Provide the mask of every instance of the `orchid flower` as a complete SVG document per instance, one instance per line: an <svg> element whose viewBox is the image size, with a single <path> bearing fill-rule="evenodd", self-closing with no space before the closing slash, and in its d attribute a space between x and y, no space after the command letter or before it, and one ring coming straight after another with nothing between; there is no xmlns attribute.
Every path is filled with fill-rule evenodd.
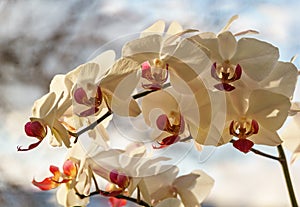
<svg viewBox="0 0 300 207"><path fill-rule="evenodd" d="M250 79L258 82L267 77L275 66L279 57L279 53L277 48L270 44L253 38L242 38L237 41L234 35L229 31L224 31L216 36L210 33L210 35L204 34L195 36L190 39L201 47L207 49L208 49L213 64L211 66L211 77L215 79L218 82L213 86L219 90L230 91L235 89L234 83L246 74Z"/></svg>
<svg viewBox="0 0 300 207"><path fill-rule="evenodd" d="M160 157L154 159L148 158L145 150L144 146L142 146L131 150L127 149L126 151L114 149L99 152L86 161L89 162L92 169L96 174L108 181L108 186L107 191L103 196L113 196L121 194L131 195L136 188L142 177L154 174L164 169L163 166L158 165L160 161L166 160L166 158Z"/></svg>
<svg viewBox="0 0 300 207"><path fill-rule="evenodd" d="M59 204L66 207L77 206L86 206L89 202L89 198L80 198L77 194L88 196L90 192L92 176L92 172L89 165L86 161L87 156L90 149L85 149L80 141L71 148L67 155L68 159L66 160L70 160L77 165L77 173L73 175L73 179L63 185L61 185L56 194L57 200Z"/></svg>
<svg viewBox="0 0 300 207"><path fill-rule="evenodd" d="M167 170L159 174L143 178L139 185L142 195L146 202L148 202L155 206L160 206L159 202L163 202L165 199L172 198L177 198L181 200L182 204L186 207L193 207L200 206L200 204L206 197L209 193L214 183L213 179L201 170L196 170L189 174L177 177L179 168L172 166ZM176 200L171 202L177 202Z"/></svg>
<svg viewBox="0 0 300 207"><path fill-rule="evenodd" d="M82 117L85 117L98 114L105 108L117 114L125 116L128 115L133 116L137 116L140 112L139 108L135 101L130 97L133 90L128 87L123 88L126 86L126 82L135 77L129 75L127 70L136 67L130 60L122 59L115 62L115 54L111 50L103 53L93 60L76 68L73 72L67 74L67 77L72 80L74 84L73 88L74 106L75 113Z"/></svg>
<svg viewBox="0 0 300 207"><path fill-rule="evenodd" d="M142 111L144 119L146 124L150 126L154 129L153 133L154 141L155 139L160 146L153 145L153 149L158 149L166 147L177 142L182 138L189 136L189 132L188 132L184 118L180 110L180 107L175 98L171 96L171 94L166 91L158 91L153 93L152 93L143 98L142 103Z"/></svg>
<svg viewBox="0 0 300 207"><path fill-rule="evenodd" d="M50 141L51 146L61 146L62 141L66 147L70 147L70 143L68 131L62 123L61 118L66 111L71 106L72 102L70 96L70 91L73 84L67 79L65 75L56 75L51 82L50 87L49 93L45 95L41 98L35 101L34 105L32 109L32 117L30 118L30 122L26 123L25 127L25 131L28 136L35 137L38 139L38 142L31 144L28 148L24 148L18 147L18 151L25 151L30 150L38 146L43 140L47 134L47 128L49 128L52 134Z"/></svg>
<svg viewBox="0 0 300 207"><path fill-rule="evenodd" d="M227 108L227 120L225 124L226 125L219 144L223 144L230 141L232 137L239 138L233 144L236 148L245 153L249 152L254 143L272 146L277 146L282 142L277 132L276 132L283 124L287 117L290 106L290 100L286 97L280 94L273 93L265 90L253 90L247 99L243 101L240 100L228 99Z"/></svg>
<svg viewBox="0 0 300 207"><path fill-rule="evenodd" d="M58 167L51 165L49 169L53 176L45 178L43 181L39 182L34 179L33 180L32 182L33 184L34 185L42 190L50 190L59 186L60 184L69 182L75 178L77 174L77 168L75 164L70 160L66 160L64 163L63 168L63 173L60 172Z"/></svg>
<svg viewBox="0 0 300 207"><path fill-rule="evenodd" d="M170 83L180 91L180 87L176 87L176 83L178 79L181 79L188 83L197 77L201 71L210 66L210 60L202 50L194 43L186 39L180 40L180 37L187 33L194 32L197 30L183 30L181 26L174 21L170 26L165 35L164 34L165 24L160 21L143 31L140 38L127 43L122 50L122 56L133 60L137 62L141 69L142 87L146 89L157 90L161 89L170 76Z"/></svg>

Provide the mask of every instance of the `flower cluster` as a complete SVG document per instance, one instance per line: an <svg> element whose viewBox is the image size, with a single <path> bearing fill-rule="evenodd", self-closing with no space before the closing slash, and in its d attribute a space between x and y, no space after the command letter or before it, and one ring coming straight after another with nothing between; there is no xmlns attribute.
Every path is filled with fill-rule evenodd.
<svg viewBox="0 0 300 207"><path fill-rule="evenodd" d="M214 180L200 169L185 175L179 175L179 170L177 166L162 164L171 157L153 157L153 152L164 150L177 143L193 141L200 151L199 145L209 145L218 146L233 142L233 147L245 153L249 152L255 144L278 146L282 141L277 131L284 123L291 109L291 102L297 80L298 72L293 63L280 61L278 48L269 43L247 36L257 32L250 30L235 34L228 30L236 16L217 34L210 32L202 33L194 29L184 29L174 21L166 30L164 21L158 21L141 33L140 37L126 43L122 49L121 57L117 58L113 50L106 51L64 75L56 75L51 82L49 92L34 103L30 120L25 126L26 134L39 140L26 148L18 147L19 152L35 149L48 135L51 146L61 146L63 143L69 152L63 166L63 173L55 166L50 166L50 171L53 175L40 182L33 180L33 184L42 190L48 190L59 187L57 198L60 205L67 206L84 206L88 204L90 196L97 194L108 197L111 206L124 206L128 200L143 206L165 207L170 206L199 206L211 190ZM113 147L113 141L107 129L116 117L129 117L137 123L146 125L150 130L147 137L138 141L131 140L130 144L122 149ZM300 152L298 143L296 154Z"/></svg>

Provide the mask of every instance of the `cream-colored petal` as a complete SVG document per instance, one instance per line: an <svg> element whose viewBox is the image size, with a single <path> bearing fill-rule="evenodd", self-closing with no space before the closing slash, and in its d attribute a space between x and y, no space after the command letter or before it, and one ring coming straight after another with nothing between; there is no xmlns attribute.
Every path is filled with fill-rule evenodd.
<svg viewBox="0 0 300 207"><path fill-rule="evenodd" d="M55 75L50 84L50 92L54 92L57 96L56 97L56 102L58 102L57 113L56 111L57 116L61 116L71 105L72 101L70 96L73 85L73 84L67 77L66 79L66 75ZM63 97L59 100L58 100L60 97L58 95L63 93Z"/></svg>
<svg viewBox="0 0 300 207"><path fill-rule="evenodd" d="M218 40L215 34L213 33L202 33L189 38L187 38L197 44L210 58L213 62L222 62L223 59L222 58L220 55L218 44Z"/></svg>
<svg viewBox="0 0 300 207"><path fill-rule="evenodd" d="M173 22L172 22L168 28L167 32L166 33L167 36L176 34L182 32L183 30L182 26L177 22L175 21Z"/></svg>
<svg viewBox="0 0 300 207"><path fill-rule="evenodd" d="M34 102L34 104L32 108L32 114L34 117L41 118L45 117L53 107L55 103L56 98L56 94L53 92L46 94L42 97Z"/></svg>
<svg viewBox="0 0 300 207"><path fill-rule="evenodd" d="M296 114L298 115L293 116L292 120L289 121L284 127L281 133L280 134L284 142L283 143L284 146L290 151L298 155L300 152L300 113ZM295 156L294 159L298 157L299 156Z"/></svg>
<svg viewBox="0 0 300 207"><path fill-rule="evenodd" d="M211 190L214 184L214 180L208 175L204 172L200 170L195 170L190 174L181 176L176 179L173 183L173 185L177 190L185 206L188 207L200 206L200 203L207 197Z"/></svg>
<svg viewBox="0 0 300 207"><path fill-rule="evenodd" d="M171 94L164 90L160 90L149 94L142 99L142 113L146 123L150 126L155 124L156 120L157 117L151 117L155 119L150 119L151 115L155 110L159 110L161 115L163 113L168 115L172 113L173 112L179 112L179 108L178 104L176 100Z"/></svg>
<svg viewBox="0 0 300 207"><path fill-rule="evenodd" d="M186 189L178 189L177 191L179 195L181 200L185 207L200 207L200 202L198 202L196 195L193 194L190 190Z"/></svg>
<svg viewBox="0 0 300 207"><path fill-rule="evenodd" d="M225 60L230 60L236 52L237 48L237 42L234 36L231 32L227 31L226 32L220 33L218 36L218 46L220 54L224 61Z"/></svg>
<svg viewBox="0 0 300 207"><path fill-rule="evenodd" d="M108 100L109 107L112 111L114 113L120 116L131 116L135 117L139 115L141 112L141 110L138 104L135 100L130 97L122 99L116 96L110 92L108 91L103 91Z"/></svg>
<svg viewBox="0 0 300 207"><path fill-rule="evenodd" d="M101 73L100 76L104 76L104 74L108 72L109 68L111 68L115 61L116 55L114 50L107 50L96 57L90 61L89 62L95 63L99 65L101 69Z"/></svg>
<svg viewBox="0 0 300 207"><path fill-rule="evenodd" d="M136 87L140 79L140 73L139 75L140 65L136 62L130 59L120 59L114 65L111 70L109 74L108 74L102 79L100 83L101 87L106 89L110 91L117 97L121 99L127 99L131 97L132 93Z"/></svg>
<svg viewBox="0 0 300 207"><path fill-rule="evenodd" d="M64 126L57 120L55 120L51 129L51 131L53 135L58 141L62 140L62 141L66 147L71 147L70 144L71 144L70 139L70 134L69 136L68 132Z"/></svg>
<svg viewBox="0 0 300 207"><path fill-rule="evenodd" d="M286 119L291 105L289 100L287 97L280 94L276 94L269 91L261 90L256 90L251 93L249 100L249 108L247 112L247 118L251 118L256 120L261 126L271 131L275 131L279 129L282 125Z"/></svg>
<svg viewBox="0 0 300 207"><path fill-rule="evenodd" d="M173 198L168 198L160 202L156 205L154 206L157 207L185 207L181 202L179 199Z"/></svg>
<svg viewBox="0 0 300 207"><path fill-rule="evenodd" d="M75 189L70 189L67 194L66 199L66 206L70 207L77 206L86 206L89 202L89 197L81 199L76 193Z"/></svg>
<svg viewBox="0 0 300 207"><path fill-rule="evenodd" d="M155 34L160 35L162 35L164 33L165 27L165 22L161 20L158 21L154 23L154 24L147 28L143 31L141 32L140 37L141 38L151 35Z"/></svg>
<svg viewBox="0 0 300 207"><path fill-rule="evenodd" d="M237 51L231 61L233 63L241 65L243 71L251 78L257 81L261 81L268 76L274 67L279 57L279 52L277 48L270 44L253 38L243 38L238 41Z"/></svg>
<svg viewBox="0 0 300 207"><path fill-rule="evenodd" d="M143 177L139 185L141 192L144 198L145 196L146 201L151 202L152 199L159 200L159 196L161 195L157 194L154 193L161 189L169 189L176 177L179 169L175 166L170 166L168 169L158 174L153 175L151 176ZM168 196L170 194L164 194L164 196L160 197L160 198L164 198ZM163 191L160 193L168 193Z"/></svg>
<svg viewBox="0 0 300 207"><path fill-rule="evenodd" d="M292 97L294 92L297 81L298 71L294 64L293 64L289 62L283 62L279 61L274 68L268 77L259 83L260 87L271 91L275 93L279 93L288 97Z"/></svg>
<svg viewBox="0 0 300 207"><path fill-rule="evenodd" d="M267 129L262 126L260 126L258 133L258 134L251 135L248 139L252 141L256 144L259 144L271 146L277 146L282 143L282 141L279 136L277 132L271 131Z"/></svg>
<svg viewBox="0 0 300 207"><path fill-rule="evenodd" d="M76 84L81 86L83 87L87 87L90 85L97 86L97 85L102 77L101 75L105 75L101 73L101 70L99 65L95 63L85 63L87 64L83 64L80 69L80 73L78 74L78 78L76 82Z"/></svg>
<svg viewBox="0 0 300 207"><path fill-rule="evenodd" d="M162 37L159 35L152 35L142 38L131 41L124 45L122 49L122 55L123 57L132 59L136 61L140 64L144 63L143 62L157 58L159 58L159 54L162 46Z"/></svg>
<svg viewBox="0 0 300 207"><path fill-rule="evenodd" d="M212 64L212 63L209 58L203 50L194 43L187 39L185 39L179 43L174 53L166 59L166 60L169 65L170 69L171 69L181 78L185 81L188 82L196 78L201 72L205 70L209 70Z"/></svg>
<svg viewBox="0 0 300 207"><path fill-rule="evenodd" d="M125 152L121 150L111 149L106 151L101 151L89 158L85 161L91 166L91 168L95 173L104 178L108 180L109 180L109 174L111 170L116 169L121 169L121 167L119 161L119 155Z"/></svg>

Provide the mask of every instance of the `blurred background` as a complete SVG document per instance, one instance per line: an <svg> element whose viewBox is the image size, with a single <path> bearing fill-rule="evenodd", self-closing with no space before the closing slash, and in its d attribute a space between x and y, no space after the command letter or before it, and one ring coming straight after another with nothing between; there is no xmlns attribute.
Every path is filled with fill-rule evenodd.
<svg viewBox="0 0 300 207"><path fill-rule="evenodd" d="M86 61L104 44L120 49L122 45L117 45L110 43L123 36L138 33L159 19L165 20L166 22L177 21L187 28L193 28L217 33L233 15L238 14L240 18L232 24L231 31L237 32L249 29L254 29L260 32L256 37L274 44L280 49L280 60L289 61L292 56L300 53L300 20L299 16L300 2L296 0L285 1L275 0L243 0L237 1L221 0L205 0L201 1L187 0L170 1L166 0L156 0L142 1L136 0L120 1L116 0L64 1L52 0L44 1L0 0L0 92L1 96L0 101L0 160L0 206L21 207L44 206L48 207L58 206L55 200L55 191L43 192L32 186L31 181L33 177L40 180L49 175L48 166L53 164L61 167L65 154L65 149L52 149L45 140L38 149L25 153L17 152L16 145L26 145L32 141L23 133L23 127L30 117L32 104L38 98L47 93L50 81L55 74L67 72ZM190 152L185 158L178 163L183 169L183 173L189 173L191 166L202 169L215 179L215 185L210 195L203 206L259 207L264 206L281 207L290 205L289 199L281 167L277 162L249 153L245 155L232 148L231 144L218 148L205 148L203 152ZM291 165L290 169L296 193L300 203L300 160ZM90 206L108 206L106 200L98 197L92 199ZM276 149L265 147L259 147L259 149L277 155ZM299 101L300 90L298 85L295 98ZM295 66L300 67L300 58L295 61ZM292 154L287 152L288 160Z"/></svg>

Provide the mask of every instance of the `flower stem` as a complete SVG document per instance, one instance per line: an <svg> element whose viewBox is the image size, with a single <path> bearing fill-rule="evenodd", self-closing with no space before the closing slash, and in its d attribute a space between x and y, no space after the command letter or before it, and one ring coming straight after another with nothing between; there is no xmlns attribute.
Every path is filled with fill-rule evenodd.
<svg viewBox="0 0 300 207"><path fill-rule="evenodd" d="M78 132L74 133L75 132L68 132L71 136L75 137L74 143L77 143L79 136L84 133L95 128L95 127L103 121L108 117L113 114L113 112L109 110L102 116L90 125L85 128L84 128ZM138 93L132 96L133 99L137 99L145 96L153 92L158 91L156 90L151 90L149 91L144 91L140 93ZM166 88L170 86L170 83L166 83L162 88Z"/></svg>
<svg viewBox="0 0 300 207"><path fill-rule="evenodd" d="M280 157L277 157L263 152L252 147L250 150L252 152L258 155L268 158L275 160L280 161ZM234 143L236 141L233 139L229 141L232 142L230 143Z"/></svg>
<svg viewBox="0 0 300 207"><path fill-rule="evenodd" d="M87 131L94 129L96 126L112 114L112 112L111 111L107 111L106 113L94 122L85 128L84 128L78 132L76 133L75 134L75 139L74 143L76 143L78 140L79 136Z"/></svg>
<svg viewBox="0 0 300 207"><path fill-rule="evenodd" d="M120 194L119 195L111 196L107 196L110 197L114 197L120 199L124 199L135 203L142 206L147 207L152 207L149 204L142 200L135 198L134 198ZM110 193L105 191L99 190L100 189L96 190L90 193L88 196L78 193L78 190L76 193L81 199L89 197L96 195L107 195L105 194L109 195Z"/></svg>
<svg viewBox="0 0 300 207"><path fill-rule="evenodd" d="M279 161L282 167L284 174L286 182L287 187L288 189L291 202L292 206L294 207L298 207L297 201L296 198L293 187L291 179L289 172L288 165L286 159L286 158L282 145L278 145L277 148L279 155Z"/></svg>

